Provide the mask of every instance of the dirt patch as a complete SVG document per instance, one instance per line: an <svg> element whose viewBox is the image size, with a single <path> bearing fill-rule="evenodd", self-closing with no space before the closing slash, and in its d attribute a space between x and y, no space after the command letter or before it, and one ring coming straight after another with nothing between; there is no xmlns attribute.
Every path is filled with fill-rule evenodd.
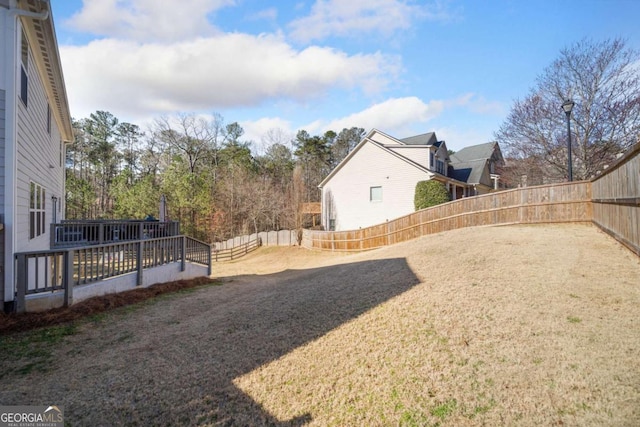
<svg viewBox="0 0 640 427"><path fill-rule="evenodd" d="M636 310L640 303L640 259L593 226L568 225L471 228L433 235L367 253L339 254L306 251L299 248L264 248L238 261L215 264L213 270L224 286L206 287L155 302L122 315L109 315L58 334L63 336L47 346L49 353L34 368L27 364L39 354L29 348L37 331L0 337L0 377L11 386L0 389L0 401L6 404L63 404L70 425L343 425L591 425L640 426L640 329Z"/></svg>

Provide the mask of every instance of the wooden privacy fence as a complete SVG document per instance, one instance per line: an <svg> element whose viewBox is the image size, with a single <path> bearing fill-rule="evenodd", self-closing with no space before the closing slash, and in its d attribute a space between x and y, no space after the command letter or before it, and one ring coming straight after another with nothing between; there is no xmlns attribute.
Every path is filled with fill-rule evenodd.
<svg viewBox="0 0 640 427"><path fill-rule="evenodd" d="M593 214L593 222L626 246L640 257L640 143L637 143L629 152L592 182Z"/></svg>
<svg viewBox="0 0 640 427"><path fill-rule="evenodd" d="M298 245L298 230L280 230L278 231L273 231L253 233L234 237L225 241L217 242L212 243L212 247L216 250L225 250L240 246L260 238L262 246L291 246Z"/></svg>
<svg viewBox="0 0 640 427"><path fill-rule="evenodd" d="M528 224L574 222L592 222L591 181L575 182L514 189L461 199L419 211L382 224L357 230L335 232L303 230L302 246L306 248L340 251L359 251L372 249L405 241L426 235L465 227L506 224Z"/></svg>
<svg viewBox="0 0 640 427"><path fill-rule="evenodd" d="M236 259L256 250L258 247L262 246L262 241L260 237L237 246L227 249L213 249L211 259L214 261L220 261L231 260Z"/></svg>

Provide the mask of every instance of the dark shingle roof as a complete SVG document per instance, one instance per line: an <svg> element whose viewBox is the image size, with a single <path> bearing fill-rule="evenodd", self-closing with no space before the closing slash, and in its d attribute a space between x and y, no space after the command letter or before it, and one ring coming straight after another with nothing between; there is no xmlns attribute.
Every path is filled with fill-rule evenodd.
<svg viewBox="0 0 640 427"><path fill-rule="evenodd" d="M449 176L457 180L465 182L469 184L479 184L488 159L480 159L467 162L458 162L450 164L449 172Z"/></svg>
<svg viewBox="0 0 640 427"><path fill-rule="evenodd" d="M466 147L455 153L451 156L451 160L455 163L466 162L483 159L490 159L494 152L497 142L487 142L489 143L480 144L468 147Z"/></svg>
<svg viewBox="0 0 640 427"><path fill-rule="evenodd" d="M436 136L434 132L431 132L423 134L414 136L406 138L400 139L400 141L408 145L434 145L438 144Z"/></svg>

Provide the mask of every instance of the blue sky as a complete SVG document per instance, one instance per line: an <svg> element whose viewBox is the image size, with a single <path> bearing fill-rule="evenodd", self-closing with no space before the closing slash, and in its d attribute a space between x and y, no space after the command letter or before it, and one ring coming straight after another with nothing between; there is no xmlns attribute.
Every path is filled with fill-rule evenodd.
<svg viewBox="0 0 640 427"><path fill-rule="evenodd" d="M319 0L302 1L210 0L51 0L71 111L75 118L87 117L93 110L108 110L121 120L147 127L154 119L182 112L202 115L221 114L227 123L239 121L258 153L274 139L290 140L300 128L313 134L355 126L378 129L399 138L432 131L452 149L490 141L508 114L514 100L526 96L540 73L557 57L561 49L586 37L598 40L614 37L626 38L629 47L640 50L640 0L589 0L573 1L511 0L497 1Z"/></svg>

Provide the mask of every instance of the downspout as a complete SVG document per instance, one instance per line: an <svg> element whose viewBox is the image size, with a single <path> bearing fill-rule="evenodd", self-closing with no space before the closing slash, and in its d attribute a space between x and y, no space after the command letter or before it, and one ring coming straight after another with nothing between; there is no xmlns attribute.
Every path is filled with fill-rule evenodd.
<svg viewBox="0 0 640 427"><path fill-rule="evenodd" d="M49 10L39 13L18 9L16 0L10 0L10 4L5 16L5 32L7 36L5 40L3 57L9 57L13 58L5 63L5 175L4 188L5 192L4 221L5 226L4 233L5 242L4 267L4 311L10 311L14 310L15 291L14 266L15 266L14 255L17 237L15 231L16 203L17 203L16 188L17 160L16 156L17 148L17 86L19 61L18 56L19 27L17 23L17 17L25 17L40 20L46 20L49 16Z"/></svg>

